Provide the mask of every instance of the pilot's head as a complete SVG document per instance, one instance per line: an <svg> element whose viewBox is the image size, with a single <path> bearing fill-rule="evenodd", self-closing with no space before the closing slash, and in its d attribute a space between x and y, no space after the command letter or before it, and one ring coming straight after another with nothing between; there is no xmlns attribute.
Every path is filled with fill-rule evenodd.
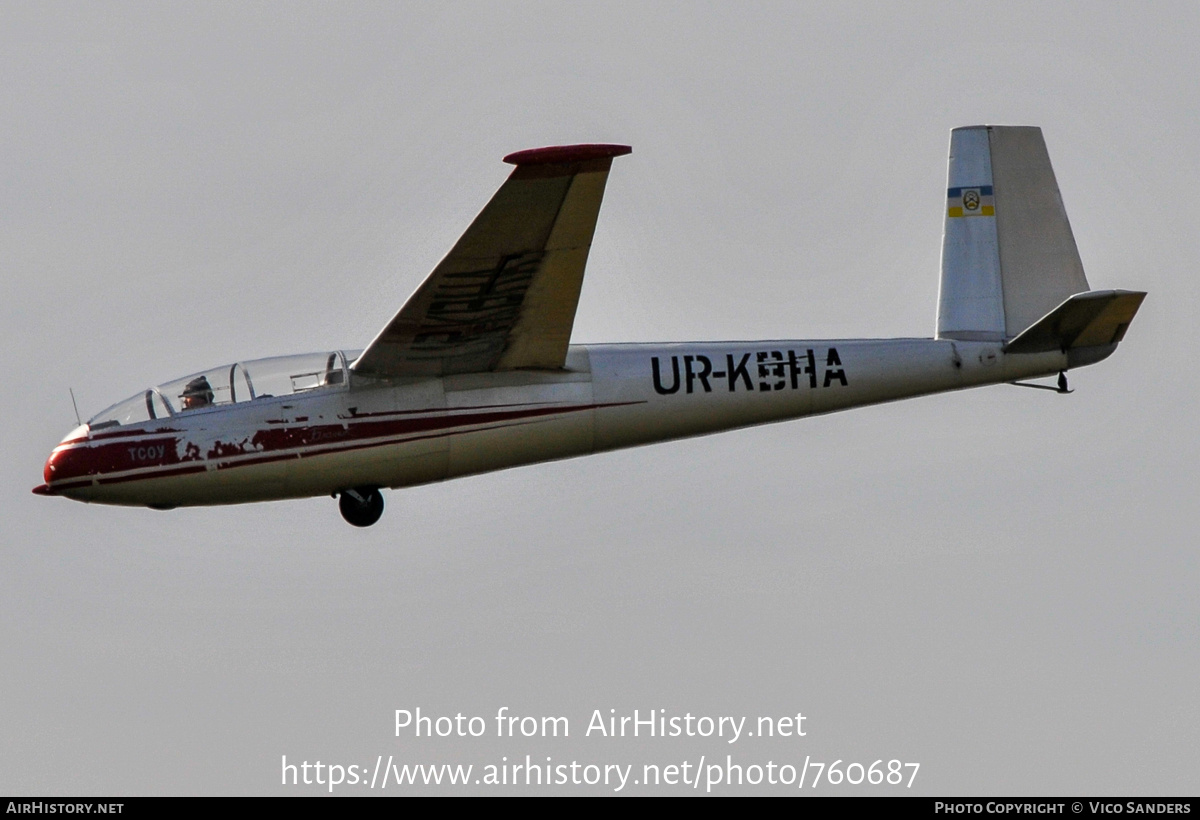
<svg viewBox="0 0 1200 820"><path fill-rule="evenodd" d="M206 376L199 376L189 381L180 396L184 410L198 409L212 404L214 395Z"/></svg>

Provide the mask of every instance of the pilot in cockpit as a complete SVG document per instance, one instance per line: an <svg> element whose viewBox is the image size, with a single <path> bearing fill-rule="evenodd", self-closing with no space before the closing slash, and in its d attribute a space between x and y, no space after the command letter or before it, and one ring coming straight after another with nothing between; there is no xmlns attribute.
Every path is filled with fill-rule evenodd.
<svg viewBox="0 0 1200 820"><path fill-rule="evenodd" d="M209 406L213 403L214 395L206 376L201 375L188 382L180 396L182 403L183 410L193 410Z"/></svg>

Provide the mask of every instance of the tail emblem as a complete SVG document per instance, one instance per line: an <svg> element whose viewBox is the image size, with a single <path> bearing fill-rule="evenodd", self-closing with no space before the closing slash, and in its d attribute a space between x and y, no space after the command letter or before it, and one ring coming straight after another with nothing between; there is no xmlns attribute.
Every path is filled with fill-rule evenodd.
<svg viewBox="0 0 1200 820"><path fill-rule="evenodd" d="M994 216L993 192L992 185L966 188L958 187L948 189L948 217Z"/></svg>

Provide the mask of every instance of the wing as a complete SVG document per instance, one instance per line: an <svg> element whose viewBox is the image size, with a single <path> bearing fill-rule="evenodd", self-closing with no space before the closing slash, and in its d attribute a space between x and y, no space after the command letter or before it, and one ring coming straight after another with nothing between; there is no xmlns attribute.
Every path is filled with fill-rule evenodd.
<svg viewBox="0 0 1200 820"><path fill-rule="evenodd" d="M632 152L627 145L576 145L534 149L505 156L505 161L517 167L447 255L351 367L357 373L380 377L451 374L527 368L556 369L563 367L579 296L585 267L612 158Z"/></svg>

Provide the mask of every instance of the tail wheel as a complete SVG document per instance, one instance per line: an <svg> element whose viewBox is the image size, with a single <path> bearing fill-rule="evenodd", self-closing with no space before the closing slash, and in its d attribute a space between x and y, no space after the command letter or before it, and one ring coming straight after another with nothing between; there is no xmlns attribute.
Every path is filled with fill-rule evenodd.
<svg viewBox="0 0 1200 820"><path fill-rule="evenodd" d="M378 488L366 487L345 490L340 494L339 503L339 509L344 519L353 526L360 527L368 527L378 521L384 511L384 499Z"/></svg>

